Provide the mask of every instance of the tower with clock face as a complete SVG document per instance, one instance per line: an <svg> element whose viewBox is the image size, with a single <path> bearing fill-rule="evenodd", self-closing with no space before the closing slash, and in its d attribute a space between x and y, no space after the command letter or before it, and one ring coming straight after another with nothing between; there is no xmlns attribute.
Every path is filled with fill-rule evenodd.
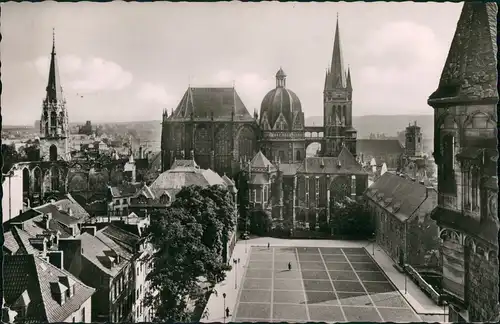
<svg viewBox="0 0 500 324"><path fill-rule="evenodd" d="M338 19L337 22L331 66L327 71L325 79L324 94L324 147L322 147L322 156L338 156L344 145L355 157L356 153L356 131L352 126L352 88L350 70L345 71L340 40Z"/></svg>

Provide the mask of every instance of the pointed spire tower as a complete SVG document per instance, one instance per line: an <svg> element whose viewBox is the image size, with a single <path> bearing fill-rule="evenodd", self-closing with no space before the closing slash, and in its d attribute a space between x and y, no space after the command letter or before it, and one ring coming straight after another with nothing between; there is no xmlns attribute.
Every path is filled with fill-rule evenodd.
<svg viewBox="0 0 500 324"><path fill-rule="evenodd" d="M346 87L346 80L342 49L341 47L340 34L338 14L337 15L337 19L335 35L334 40L334 44L329 75L327 76L328 80L328 87L331 88L337 89Z"/></svg>
<svg viewBox="0 0 500 324"><path fill-rule="evenodd" d="M40 123L40 129L42 144L40 150L41 158L46 161L69 160L69 145L68 140L69 136L68 117L66 106L66 102L64 98L59 74L55 43L55 33L53 29L53 40L46 91L46 95L43 101L42 111Z"/></svg>
<svg viewBox="0 0 500 324"><path fill-rule="evenodd" d="M324 91L324 132L325 136L322 148L324 156L339 156L344 142L351 153L355 156L356 135L356 131L352 126L352 88L350 68L346 71L344 61L341 44L338 14L337 15L336 29L330 69L326 72Z"/></svg>

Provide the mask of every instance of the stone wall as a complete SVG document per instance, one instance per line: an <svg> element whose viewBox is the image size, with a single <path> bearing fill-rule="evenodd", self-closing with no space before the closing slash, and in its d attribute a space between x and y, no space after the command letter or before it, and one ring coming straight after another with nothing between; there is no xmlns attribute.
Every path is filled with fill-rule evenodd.
<svg viewBox="0 0 500 324"><path fill-rule="evenodd" d="M426 267L437 268L440 264L439 252L440 245L439 232L439 228L436 222L431 218L430 213L437 205L437 192L432 189L428 189L429 196L417 210L413 218L407 223L407 247L409 252L407 255L407 263L415 267L425 266Z"/></svg>
<svg viewBox="0 0 500 324"><path fill-rule="evenodd" d="M497 304L499 292L498 263L497 255L492 255L495 257L486 257L485 253L474 252L469 250L466 254L466 266L468 271L466 273L466 285L465 289L466 299L469 305L468 309L470 322L483 321L492 321L497 314Z"/></svg>

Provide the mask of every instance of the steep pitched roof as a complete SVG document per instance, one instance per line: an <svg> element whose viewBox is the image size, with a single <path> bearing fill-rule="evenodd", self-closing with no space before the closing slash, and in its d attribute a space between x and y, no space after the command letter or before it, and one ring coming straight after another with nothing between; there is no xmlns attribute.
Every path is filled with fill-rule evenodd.
<svg viewBox="0 0 500 324"><path fill-rule="evenodd" d="M498 73L496 60L497 52L497 18L498 4L494 2L465 2L462 10L441 77L438 88L429 98L429 104L444 99L455 101L468 100L493 99L498 100L497 77Z"/></svg>
<svg viewBox="0 0 500 324"><path fill-rule="evenodd" d="M271 171L276 170L276 168L265 156L260 150L253 158L250 163L251 168L254 169L264 169L269 167Z"/></svg>
<svg viewBox="0 0 500 324"><path fill-rule="evenodd" d="M325 89L331 89L346 88L347 84L345 70L341 45L340 38L339 22L337 17L336 29L335 34L334 45L332 54L332 58L330 70L328 71L325 83Z"/></svg>
<svg viewBox="0 0 500 324"><path fill-rule="evenodd" d="M386 172L374 183L369 187L365 193L365 195L377 203L392 211L399 219L403 221L411 216L420 206L426 199L426 186L419 183L392 173ZM433 206L428 212L432 212Z"/></svg>
<svg viewBox="0 0 500 324"><path fill-rule="evenodd" d="M358 139L356 142L356 150L358 154L362 153L364 155L375 156L389 154L400 154L404 153L404 149L399 140L395 139Z"/></svg>
<svg viewBox="0 0 500 324"><path fill-rule="evenodd" d="M197 88L189 87L175 110L173 114L173 119L180 118L190 118L191 112L194 118L211 118L212 112L214 119L223 120L231 120L234 108L234 119L241 121L253 121L252 117L234 88Z"/></svg>
<svg viewBox="0 0 500 324"><path fill-rule="evenodd" d="M89 299L95 291L95 289L87 286L80 281L68 272L58 268L36 256L28 254L23 255L5 256L3 267L4 291L5 303L10 306L25 292L29 301L24 322L62 322L75 311L79 310L83 303ZM66 302L62 306L53 298L51 290L51 284L60 283L60 277L66 277L74 283L75 291L74 295L70 298L66 298Z"/></svg>
<svg viewBox="0 0 500 324"><path fill-rule="evenodd" d="M64 101L62 88L59 74L58 63L55 47L55 39L53 39L53 43L49 70L48 81L46 89L46 100L49 102L59 102Z"/></svg>

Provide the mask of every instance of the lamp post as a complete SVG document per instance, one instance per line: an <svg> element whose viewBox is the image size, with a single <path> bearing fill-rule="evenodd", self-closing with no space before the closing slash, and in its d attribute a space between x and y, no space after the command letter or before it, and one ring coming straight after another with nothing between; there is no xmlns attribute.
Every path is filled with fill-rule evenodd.
<svg viewBox="0 0 500 324"><path fill-rule="evenodd" d="M235 289L237 289L237 271L238 267L237 260L235 259L233 259L233 263L235 268Z"/></svg>
<svg viewBox="0 0 500 324"><path fill-rule="evenodd" d="M225 311L226 307L225 305L226 293L223 293L223 323L225 323L226 315Z"/></svg>

